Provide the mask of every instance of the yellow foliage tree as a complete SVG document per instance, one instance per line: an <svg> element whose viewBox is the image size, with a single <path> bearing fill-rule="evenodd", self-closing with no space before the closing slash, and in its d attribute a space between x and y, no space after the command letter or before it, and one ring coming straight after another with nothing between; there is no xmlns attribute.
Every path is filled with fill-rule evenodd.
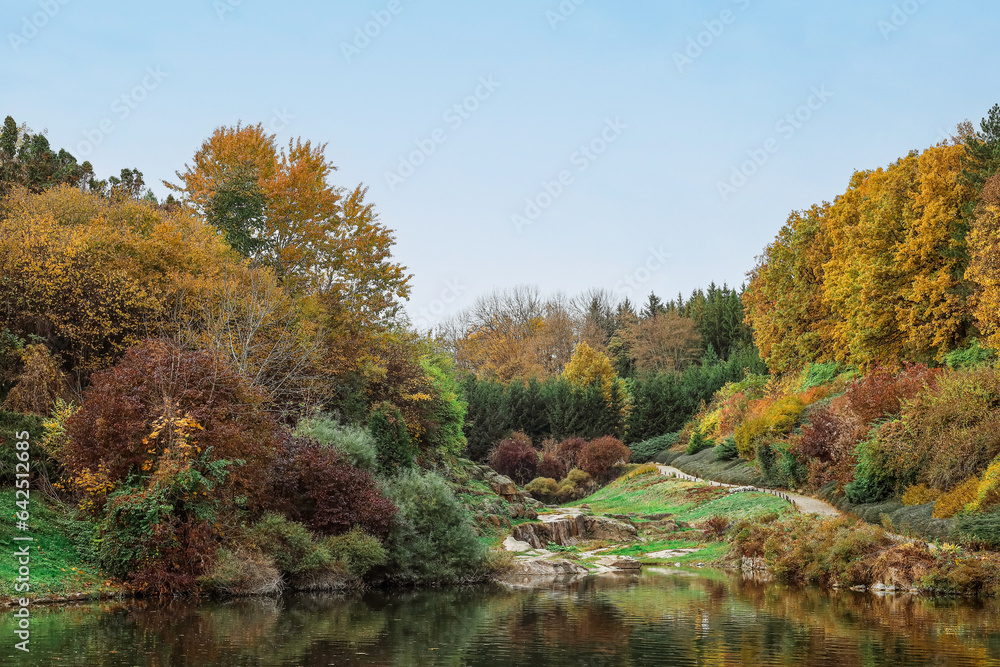
<svg viewBox="0 0 1000 667"><path fill-rule="evenodd" d="M992 176L985 184L969 238L970 264L965 276L975 284L974 313L978 325L985 337L986 343L995 349L1000 349L1000 176Z"/></svg>
<svg viewBox="0 0 1000 667"><path fill-rule="evenodd" d="M17 189L4 201L0 224L0 325L24 337L35 335L42 337L78 377L107 366L138 341L149 336L175 333L182 314L197 302L206 285L239 263L239 259L221 240L214 229L183 211L166 212L150 203L123 198L106 199L65 185L35 195Z"/></svg>

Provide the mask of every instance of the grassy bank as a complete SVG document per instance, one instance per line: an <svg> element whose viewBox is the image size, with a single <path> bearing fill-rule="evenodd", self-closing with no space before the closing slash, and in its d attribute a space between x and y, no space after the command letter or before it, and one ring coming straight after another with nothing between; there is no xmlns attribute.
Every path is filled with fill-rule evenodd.
<svg viewBox="0 0 1000 667"><path fill-rule="evenodd" d="M755 520L762 517L782 517L794 512L788 503L768 494L758 493L731 494L724 489L663 476L657 470L646 467L619 478L584 499L565 505L593 515L627 519L637 527L638 540L630 543L613 543L606 540L587 540L572 546L548 545L547 549L527 551L526 558L549 554L554 558L564 558L584 565L593 570L599 570L601 560L617 556L635 558L645 565L722 563L732 547L718 538L708 524L722 522L723 526L742 520Z"/></svg>
<svg viewBox="0 0 1000 667"><path fill-rule="evenodd" d="M7 545L11 553L25 543L13 541L14 536L30 536L35 539L30 543L30 596L31 600L73 597L98 597L121 593L120 586L95 568L85 563L72 539L73 522L66 508L52 503L39 494L31 496L31 510L30 531L17 531L11 521L5 521L0 527L0 543ZM0 601L6 602L13 597L20 597L24 594L15 591L15 579L18 575L19 562L9 554L0 560ZM15 508L14 489L1 489L0 494L0 507Z"/></svg>

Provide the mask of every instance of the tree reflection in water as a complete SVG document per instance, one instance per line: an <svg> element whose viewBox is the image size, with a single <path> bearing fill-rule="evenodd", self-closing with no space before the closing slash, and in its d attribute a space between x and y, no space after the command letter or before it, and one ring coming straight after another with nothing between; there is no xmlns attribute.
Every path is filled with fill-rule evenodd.
<svg viewBox="0 0 1000 667"><path fill-rule="evenodd" d="M243 665L461 665L476 666L565 665L599 667L626 665L879 665L986 664L1000 660L1000 604L991 600L935 599L905 595L880 597L846 591L789 588L772 582L757 582L718 572L691 573L671 570L628 577L591 577L569 581L547 580L539 588L494 587L370 593L352 596L297 596L274 600L239 600L226 603L101 603L34 609L30 655L15 654L10 641L0 649L3 664L70 665L232 666ZM0 619L0 634L13 636L10 614Z"/></svg>

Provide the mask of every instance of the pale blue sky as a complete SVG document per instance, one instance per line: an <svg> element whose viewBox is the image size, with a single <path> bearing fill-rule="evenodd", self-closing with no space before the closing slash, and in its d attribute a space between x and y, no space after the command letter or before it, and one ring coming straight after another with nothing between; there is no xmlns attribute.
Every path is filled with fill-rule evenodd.
<svg viewBox="0 0 1000 667"><path fill-rule="evenodd" d="M365 182L385 224L397 231L396 256L415 273L410 311L422 325L446 316L493 287L535 282L545 292L605 287L639 301L652 289L666 297L717 281L738 284L791 211L842 193L853 170L885 165L910 150L929 146L966 117L977 122L998 101L996 37L1000 7L984 0L950 3L941 0L804 2L749 0L680 1L540 0L477 2L414 0L315 1L179 0L168 3L67 0L7 0L0 11L3 115L12 115L109 175L126 166L141 168L157 195L216 126L239 121L273 123L282 143L295 135L326 143L343 186ZM379 17L368 43L355 37ZM421 164L410 172L400 160Z"/></svg>

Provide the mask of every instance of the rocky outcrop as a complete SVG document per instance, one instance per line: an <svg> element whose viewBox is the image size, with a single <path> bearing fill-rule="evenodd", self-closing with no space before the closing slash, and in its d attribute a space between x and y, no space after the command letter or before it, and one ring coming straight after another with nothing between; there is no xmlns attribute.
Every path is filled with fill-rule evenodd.
<svg viewBox="0 0 1000 667"><path fill-rule="evenodd" d="M580 514L565 514L552 519L545 517L542 522L521 524L514 527L513 536L516 540L528 543L534 548L543 550L549 543L564 546L576 544L585 532L584 516Z"/></svg>
<svg viewBox="0 0 1000 667"><path fill-rule="evenodd" d="M532 550L532 545L527 542L519 541L513 536L508 536L503 543L505 550L517 553L524 552Z"/></svg>
<svg viewBox="0 0 1000 667"><path fill-rule="evenodd" d="M597 560L598 565L608 568L615 571L630 572L636 572L640 571L641 567L640 561L634 558L628 557L611 556Z"/></svg>
<svg viewBox="0 0 1000 667"><path fill-rule="evenodd" d="M637 530L634 525L605 516L592 516L576 513L544 516L541 522L521 524L515 527L513 534L514 539L529 544L538 549L545 548L549 543L561 546L571 546L585 539L599 539L622 543L635 541L637 537Z"/></svg>
<svg viewBox="0 0 1000 667"><path fill-rule="evenodd" d="M502 497L509 502L523 502L523 496L518 490L514 482L508 477L500 475L496 475L489 480L490 488L498 495Z"/></svg>
<svg viewBox="0 0 1000 667"><path fill-rule="evenodd" d="M534 510L521 503L514 503L508 505L507 509L512 519L522 518L537 519L538 513Z"/></svg>
<svg viewBox="0 0 1000 667"><path fill-rule="evenodd" d="M584 533L590 539L599 539L617 542L634 542L637 538L637 529L633 524L602 516L584 516Z"/></svg>
<svg viewBox="0 0 1000 667"><path fill-rule="evenodd" d="M535 558L533 559L520 559L516 561L510 574L515 575L529 575L533 576L579 574L588 574L589 570L584 565L564 559L553 559Z"/></svg>

